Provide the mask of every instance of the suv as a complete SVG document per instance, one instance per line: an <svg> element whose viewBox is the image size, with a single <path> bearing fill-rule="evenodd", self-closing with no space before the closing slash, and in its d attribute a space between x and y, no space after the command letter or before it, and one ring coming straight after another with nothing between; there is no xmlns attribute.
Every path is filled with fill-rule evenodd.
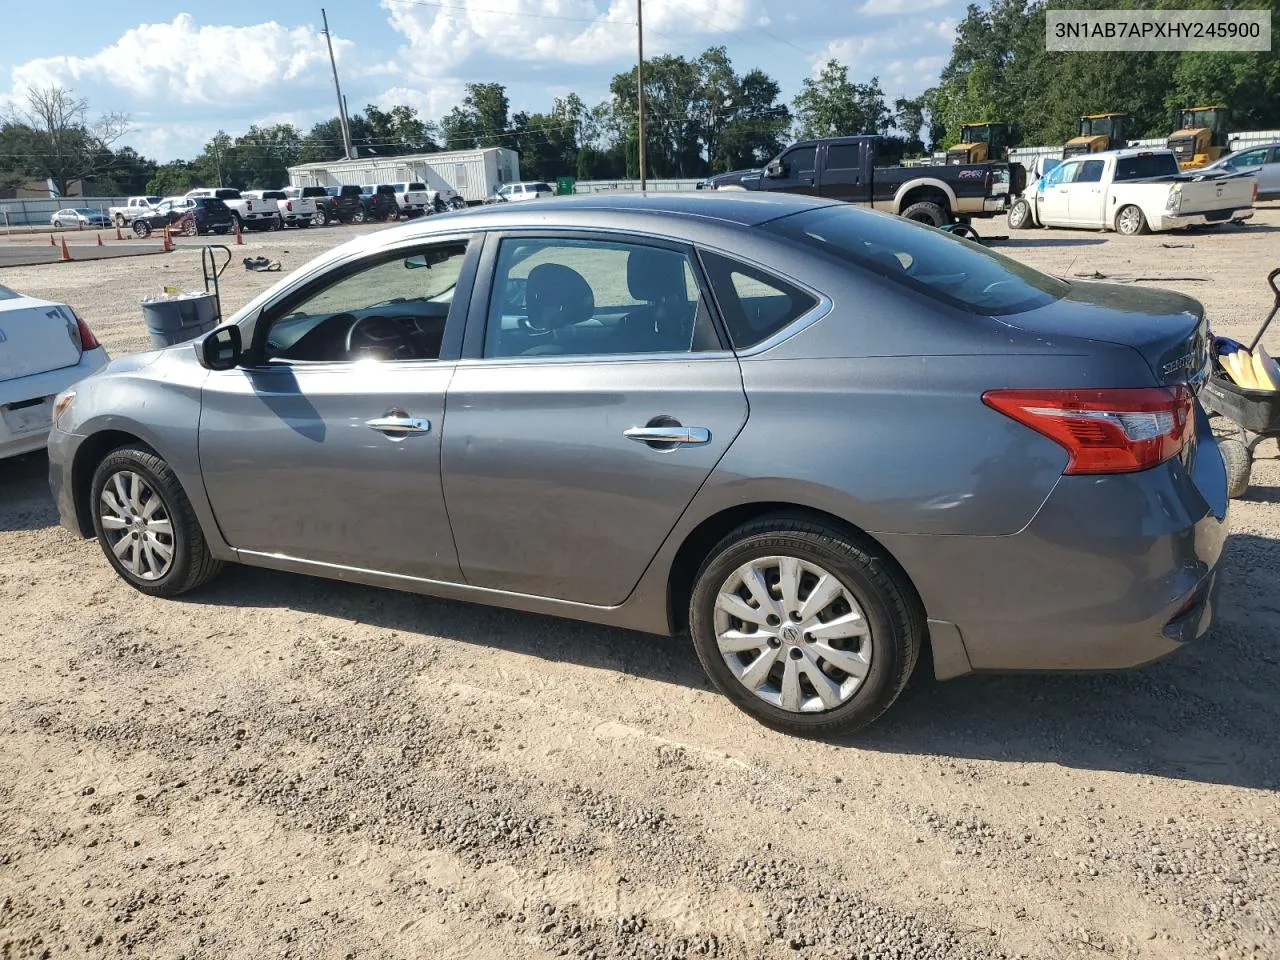
<svg viewBox="0 0 1280 960"><path fill-rule="evenodd" d="M334 203L328 213L343 223L363 223L365 219L365 213L361 186L349 185L331 186L324 188Z"/></svg>
<svg viewBox="0 0 1280 960"><path fill-rule="evenodd" d="M394 187L389 185L364 185L360 187L362 204L366 220L376 220L385 221L398 219L400 215L400 208Z"/></svg>
<svg viewBox="0 0 1280 960"><path fill-rule="evenodd" d="M508 201L520 201L540 199L554 196L554 190L545 182L523 182L504 185L496 194Z"/></svg>
<svg viewBox="0 0 1280 960"><path fill-rule="evenodd" d="M191 217L190 223L194 229L181 230L185 235L206 234L225 234L230 232L233 224L233 213L224 201L213 197L169 197L145 214L135 214L132 223L134 234L139 237L149 236L152 231L169 226L181 225L187 215Z"/></svg>

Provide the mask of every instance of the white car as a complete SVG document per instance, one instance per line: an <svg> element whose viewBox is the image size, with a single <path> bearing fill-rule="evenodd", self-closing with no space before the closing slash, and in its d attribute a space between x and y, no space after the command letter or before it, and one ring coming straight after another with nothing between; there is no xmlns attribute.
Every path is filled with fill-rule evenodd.
<svg viewBox="0 0 1280 960"><path fill-rule="evenodd" d="M554 189L545 182L520 182L505 185L497 191L497 195L508 201L524 201L545 198L554 196Z"/></svg>
<svg viewBox="0 0 1280 960"><path fill-rule="evenodd" d="M72 227L87 228L105 227L111 223L110 219L100 211L81 207L83 208L68 208L60 209L51 216L51 225L56 228Z"/></svg>
<svg viewBox="0 0 1280 960"><path fill-rule="evenodd" d="M69 306L27 297L0 285L0 460L44 448L55 413L54 402L57 395L105 365L109 357L87 326Z"/></svg>

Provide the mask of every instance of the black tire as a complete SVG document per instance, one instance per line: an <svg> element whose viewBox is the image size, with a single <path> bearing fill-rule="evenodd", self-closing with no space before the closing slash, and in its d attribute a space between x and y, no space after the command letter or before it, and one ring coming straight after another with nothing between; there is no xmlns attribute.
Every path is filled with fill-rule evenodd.
<svg viewBox="0 0 1280 960"><path fill-rule="evenodd" d="M125 225L125 220L122 214L117 213L114 217L114 222L117 227L123 228Z"/></svg>
<svg viewBox="0 0 1280 960"><path fill-rule="evenodd" d="M927 224L936 227L941 227L950 221L945 209L937 203L922 201L910 205L902 211L901 216L906 219Z"/></svg>
<svg viewBox="0 0 1280 960"><path fill-rule="evenodd" d="M1229 498L1236 499L1244 496L1250 486L1252 460L1248 448L1241 440L1233 438L1219 438L1218 447L1226 470Z"/></svg>
<svg viewBox="0 0 1280 960"><path fill-rule="evenodd" d="M1007 218L1010 229L1031 229L1034 225L1030 203L1025 199L1018 199L1010 209Z"/></svg>
<svg viewBox="0 0 1280 960"><path fill-rule="evenodd" d="M106 557L118 574L135 589L152 596L169 597L187 592L209 581L222 570L223 562L214 558L209 550L193 508L175 475L167 463L148 448L140 446L125 446L112 451L99 463L92 478L90 507L95 533ZM146 580L130 571L112 549L104 530L102 499L103 490L122 470L135 473L148 483L159 497L172 529L172 560L166 572L156 580Z"/></svg>
<svg viewBox="0 0 1280 960"><path fill-rule="evenodd" d="M357 224L363 224L366 220L366 213L362 207L353 211L351 218L351 222Z"/></svg>
<svg viewBox="0 0 1280 960"><path fill-rule="evenodd" d="M132 225L132 229L135 235L140 238L145 238L149 236L152 231L149 222L141 219L135 219Z"/></svg>
<svg viewBox="0 0 1280 960"><path fill-rule="evenodd" d="M814 737L823 737L849 733L871 724L897 699L916 665L924 634L924 616L913 591L895 565L876 549L838 528L800 516L782 514L755 520L731 532L713 548L697 574L689 609L690 632L699 660L713 685L737 706L767 726L785 733ZM867 674L848 700L831 709L812 713L791 712L760 699L737 679L718 648L714 618L718 593L731 574L749 560L771 556L791 556L816 564L833 574L859 603L870 629L871 661Z"/></svg>
<svg viewBox="0 0 1280 960"><path fill-rule="evenodd" d="M329 217L327 211L322 208L318 208L312 219L312 224L319 226L327 226L329 222Z"/></svg>
<svg viewBox="0 0 1280 960"><path fill-rule="evenodd" d="M1145 217L1140 208L1135 205L1130 204L1124 206L1117 212L1114 224L1116 231L1122 235L1131 236L1148 233L1148 227Z"/></svg>
<svg viewBox="0 0 1280 960"><path fill-rule="evenodd" d="M232 215L232 232L238 231L242 234L246 232L244 221L240 214L233 212Z"/></svg>

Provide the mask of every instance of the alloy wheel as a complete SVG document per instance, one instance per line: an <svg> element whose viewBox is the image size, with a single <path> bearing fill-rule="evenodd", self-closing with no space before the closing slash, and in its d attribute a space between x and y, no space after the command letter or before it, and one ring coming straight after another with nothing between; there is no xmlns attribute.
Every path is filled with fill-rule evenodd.
<svg viewBox="0 0 1280 960"><path fill-rule="evenodd" d="M173 524L166 505L156 490L144 477L134 471L122 470L110 476L100 495L100 519L104 538L118 560L129 573L141 580L152 581L162 578L172 566L175 550Z"/></svg>
<svg viewBox="0 0 1280 960"><path fill-rule="evenodd" d="M788 712L811 713L831 710L848 701L858 691L872 664L872 639L870 625L853 593L834 574L815 563L792 556L769 556L748 561L728 576L716 596L714 620L716 640L721 656L737 680L759 699Z"/></svg>

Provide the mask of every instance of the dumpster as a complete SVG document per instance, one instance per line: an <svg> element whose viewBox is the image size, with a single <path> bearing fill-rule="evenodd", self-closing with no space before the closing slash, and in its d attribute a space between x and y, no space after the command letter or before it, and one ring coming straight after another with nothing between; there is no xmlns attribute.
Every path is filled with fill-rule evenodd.
<svg viewBox="0 0 1280 960"><path fill-rule="evenodd" d="M219 312L216 294L207 292L167 293L142 300L142 310L153 347L160 348L191 340L213 329L217 324Z"/></svg>

